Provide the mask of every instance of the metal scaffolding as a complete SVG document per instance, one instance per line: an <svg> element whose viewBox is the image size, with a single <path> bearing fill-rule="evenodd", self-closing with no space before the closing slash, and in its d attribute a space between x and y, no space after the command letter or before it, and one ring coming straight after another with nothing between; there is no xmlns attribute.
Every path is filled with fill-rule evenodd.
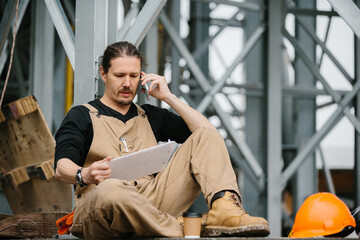
<svg viewBox="0 0 360 240"><path fill-rule="evenodd" d="M19 8L19 35L16 40L13 69L5 99L8 102L32 93L38 100L50 128L55 132L64 114L66 56L74 71L74 104L81 104L102 95L103 89L99 74L102 53L107 45L116 41L128 40L144 51L148 64L146 71L164 74L168 77L171 90L190 105L209 118L223 135L238 177L245 208L252 214L266 217L270 224L271 236L278 237L287 234L297 209L308 195L318 191L318 177L315 152L319 150L329 192L336 192L326 160L319 145L344 117L351 123L354 129L355 186L352 206L360 206L359 175L359 134L360 46L359 1L343 0L328 0L332 10L317 10L317 0L250 0L246 1L224 0L153 0L149 1L111 0L51 0L37 1L21 0ZM354 33L354 73L349 73L327 45L328 32L333 18L342 18ZM1 74L0 89L4 87L4 73L7 69L16 1L9 0L0 2L1 21L0 26L0 70ZM348 82L351 90L335 90L320 70L325 55ZM316 114L318 110L331 105L337 107L323 125L317 129ZM229 29L240 36L233 46L219 43L219 38ZM326 16L328 20L325 38L318 36L316 21L317 16ZM293 196L293 213L286 212L283 206L285 191ZM330 96L332 101L320 106L316 102L317 96ZM234 49L231 59L223 54L230 48ZM228 11L219 18L215 11ZM293 30L286 22L292 17ZM216 60L219 64L215 68L210 64ZM139 95L138 102L143 103L145 99ZM0 197L1 206L6 201ZM0 206L0 211L8 211ZM317 48L322 54L316 54ZM290 57L291 50L294 56Z"/></svg>

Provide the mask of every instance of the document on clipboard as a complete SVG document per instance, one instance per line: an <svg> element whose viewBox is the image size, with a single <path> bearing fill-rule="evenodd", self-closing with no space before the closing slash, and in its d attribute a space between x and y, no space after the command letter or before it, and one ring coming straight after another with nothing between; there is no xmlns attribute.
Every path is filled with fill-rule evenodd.
<svg viewBox="0 0 360 240"><path fill-rule="evenodd" d="M111 178L118 178L123 180L127 180L131 181L139 178L145 176L159 172L166 167L169 160L173 153L176 144L173 140L165 143L119 157L113 159L108 162L109 165L112 170Z"/></svg>

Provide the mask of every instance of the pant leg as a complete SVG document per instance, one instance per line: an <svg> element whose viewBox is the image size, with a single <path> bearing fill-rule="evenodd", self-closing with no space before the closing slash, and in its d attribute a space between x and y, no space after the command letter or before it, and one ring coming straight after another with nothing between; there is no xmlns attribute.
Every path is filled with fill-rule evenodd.
<svg viewBox="0 0 360 240"><path fill-rule="evenodd" d="M84 237L86 239L108 239L116 237L122 237L128 235L149 236L183 237L183 230L178 221L171 215L162 213L159 209L155 208L151 203L140 194L132 182L124 181L117 179L107 179L82 196L83 199L77 201L74 218L74 225L70 231L76 236Z"/></svg>
<svg viewBox="0 0 360 240"><path fill-rule="evenodd" d="M153 205L161 211L176 216L188 209L195 200L201 191L202 191L209 206L214 193L224 190L232 190L239 193L236 177L232 167L227 149L223 139L216 129L208 128L200 128L191 135L177 150L166 168L159 173L156 178L150 181L139 190Z"/></svg>

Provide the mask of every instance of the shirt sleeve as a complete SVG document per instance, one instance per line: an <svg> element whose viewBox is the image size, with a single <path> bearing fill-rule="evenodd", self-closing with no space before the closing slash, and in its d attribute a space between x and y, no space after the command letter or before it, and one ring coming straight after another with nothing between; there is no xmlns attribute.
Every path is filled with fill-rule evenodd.
<svg viewBox="0 0 360 240"><path fill-rule="evenodd" d="M154 106L147 104L141 106L145 111L148 118L153 131L158 142L159 141L165 141L172 140L178 142L176 143L181 143L185 142L187 138L191 135L191 132L183 119L178 115L166 109Z"/></svg>
<svg viewBox="0 0 360 240"><path fill-rule="evenodd" d="M55 135L56 146L55 149L55 159L54 168L56 169L57 164L58 160L63 158L67 158L71 160L79 166L83 166L93 138L92 122L89 114L89 110L84 106L76 106L70 110L63 120L58 130Z"/></svg>

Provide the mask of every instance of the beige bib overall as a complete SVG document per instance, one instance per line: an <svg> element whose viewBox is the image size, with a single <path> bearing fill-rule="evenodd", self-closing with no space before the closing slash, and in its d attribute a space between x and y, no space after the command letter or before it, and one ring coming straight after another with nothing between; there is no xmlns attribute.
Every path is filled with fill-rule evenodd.
<svg viewBox="0 0 360 240"><path fill-rule="evenodd" d="M178 216L188 209L202 190L208 205L214 194L223 190L232 190L239 192L234 172L222 137L215 129L207 128L200 128L191 135L174 154L167 167L155 177L147 176L135 181L126 181L112 178L108 179L97 185L93 184L81 188L77 186L75 193L76 198L74 219L71 232L76 236L88 239L106 239L136 234L138 236L150 236L183 237L183 229L174 216ZM127 153L126 147L131 152L136 151L156 145L157 143L145 113L138 105L138 112L137 116L124 123L116 118L100 115L96 109L88 104L84 106L89 108L93 127L94 137L84 167L90 166L94 162L109 156L116 157ZM120 138L126 140L126 146Z"/></svg>

